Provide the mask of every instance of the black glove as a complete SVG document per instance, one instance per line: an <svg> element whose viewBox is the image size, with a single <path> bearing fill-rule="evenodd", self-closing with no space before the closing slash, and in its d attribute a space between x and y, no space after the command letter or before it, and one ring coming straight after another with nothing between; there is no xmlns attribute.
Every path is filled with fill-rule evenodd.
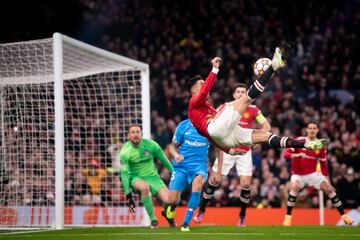
<svg viewBox="0 0 360 240"><path fill-rule="evenodd" d="M135 203L132 197L132 194L130 193L126 195L126 200L127 204L129 207L130 213L135 214Z"/></svg>

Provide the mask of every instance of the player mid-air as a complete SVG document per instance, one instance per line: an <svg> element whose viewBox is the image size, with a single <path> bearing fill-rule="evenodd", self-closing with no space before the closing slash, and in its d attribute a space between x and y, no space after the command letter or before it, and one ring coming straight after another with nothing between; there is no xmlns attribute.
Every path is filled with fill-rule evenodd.
<svg viewBox="0 0 360 240"><path fill-rule="evenodd" d="M208 172L208 153L209 143L207 139L198 133L189 119L183 120L185 121L180 122L176 129L170 150L174 158L173 164L174 170L172 174L169 189L169 199L168 203L172 205L166 210L167 218L173 218L175 208L180 200L180 196L181 192L191 187L191 195L188 203L185 217L181 227L181 231L190 231L189 225L192 217L199 204L201 191L206 180ZM221 165L223 152L221 151L217 151L220 152L219 161Z"/></svg>
<svg viewBox="0 0 360 240"><path fill-rule="evenodd" d="M250 146L241 146L236 148L244 151L244 155L234 155L224 154L221 175L225 176L229 174L231 168L235 165L240 181L241 190L240 195L240 204L241 210L239 214L238 226L245 226L246 209L250 201L250 186L253 172L252 151ZM213 171L205 184L204 191L202 195L199 211L194 218L194 221L200 223L202 220L206 210L206 206L213 196L215 190L219 187L220 181L214 181L215 178L212 175L218 173L221 162L220 164L217 158L213 167ZM269 123L262 113L261 110L254 105L249 105L249 106L238 123L241 128L253 128L254 122L256 122L260 129L264 131L270 131L271 127ZM233 100L239 99L244 96L246 96L247 89L247 85L241 83L235 85L233 89ZM218 108L219 112L229 103L225 103Z"/></svg>
<svg viewBox="0 0 360 240"><path fill-rule="evenodd" d="M139 192L140 192L142 201L151 221L151 228L157 228L159 223L154 213L154 207L152 199L152 196L158 196L164 204L164 209L166 209L168 205L167 204L169 192L166 186L160 177L154 162L155 157L160 160L165 167L172 173L173 168L160 146L153 140L142 138L142 130L140 125L135 124L128 127L128 137L129 141L124 144L120 152L120 160L122 165L121 172L121 180L126 196L127 203L129 206L130 212L135 213L135 204L133 200L130 187ZM173 218L166 218L171 227L177 226Z"/></svg>
<svg viewBox="0 0 360 240"><path fill-rule="evenodd" d="M292 171L291 182L291 188L288 196L287 207L287 212L283 224L290 227L292 218L292 210L295 205L296 199L300 190L304 188L306 185L313 186L314 188L323 190L327 195L331 201L334 207L336 207L342 217L345 224L350 225L354 222L350 217L345 214L340 200L334 188L332 187L328 178L328 171L326 155L326 149L324 148L316 150L300 149L293 149L289 148L284 154L284 158L291 159L291 167ZM297 140L305 142L311 141L317 138L319 130L317 122L311 122L307 124L306 133L306 137L298 137ZM322 174L316 171L316 167L319 160Z"/></svg>
<svg viewBox="0 0 360 240"><path fill-rule="evenodd" d="M226 104L224 108L220 111L216 111L214 107L207 101L210 92L216 80L221 59L218 56L211 60L212 66L212 70L205 81L199 76L195 76L187 81L187 86L192 96L189 103L188 112L189 118L196 129L212 143L223 151L232 155L236 154L235 147L242 146L250 146L254 144L263 143L267 142L270 146L278 148L305 148L313 150L320 149L324 146L326 141L323 139L317 139L313 141L303 142L292 139L288 137L280 137L268 131L253 129L248 129L240 127L238 123L251 103L264 91L266 83L271 77L274 72L286 66L280 49L276 48L272 61L271 66L252 84L247 92L247 95L230 103Z"/></svg>

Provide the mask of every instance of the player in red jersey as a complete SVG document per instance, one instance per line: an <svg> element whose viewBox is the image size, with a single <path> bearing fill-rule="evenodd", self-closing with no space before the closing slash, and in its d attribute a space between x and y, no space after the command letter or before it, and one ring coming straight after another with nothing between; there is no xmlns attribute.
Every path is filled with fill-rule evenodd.
<svg viewBox="0 0 360 240"><path fill-rule="evenodd" d="M213 106L207 101L210 91L214 84L219 70L220 58L216 57L211 61L213 68L205 81L199 76L189 79L186 85L192 96L189 103L188 112L189 118L199 133L206 137L216 146L225 152L233 155L238 153L235 147L244 146L250 146L253 144L269 142L269 146L281 148L298 148L319 149L325 145L325 140L316 140L304 143L287 137L280 137L275 135L268 131L242 128L237 124L246 111L251 103L264 91L266 82L268 81L274 72L286 66L279 48L276 48L271 66L251 85L246 95L226 105L221 112L217 112Z"/></svg>
<svg viewBox="0 0 360 240"><path fill-rule="evenodd" d="M241 226L245 226L245 220L246 210L250 200L250 187L253 171L252 154L251 147L247 146L242 146L235 148L244 151L244 155L234 155L224 154L222 167L218 165L218 160L215 161L211 175L205 185L198 214L194 217L194 221L200 223L202 220L208 203L212 197L215 191L219 186L221 178L221 175L225 176L229 174L230 169L235 165L240 181L241 190L240 195L240 202L241 212L240 210L238 225ZM260 129L266 131L270 131L271 127L267 120L261 112L261 110L254 105L249 105L247 109L238 123L239 126L243 128L252 129L255 121L259 125ZM244 96L245 96L248 89L246 84L236 84L233 89L233 96L234 100L239 99ZM218 112L222 111L228 103L225 103L218 108Z"/></svg>
<svg viewBox="0 0 360 240"><path fill-rule="evenodd" d="M292 172L291 179L291 187L288 198L287 205L287 212L283 224L286 226L291 226L292 210L295 205L296 199L299 192L305 185L313 186L314 188L323 190L327 194L333 205L340 213L345 224L349 225L353 224L353 220L345 214L341 202L334 189L331 185L328 176L328 169L326 155L326 148L316 150L302 149L290 149L285 150L284 157L287 159L291 159L291 168ZM312 141L316 139L319 131L318 125L314 121L307 124L306 133L306 137L298 137L297 140L304 142ZM316 171L316 167L319 160L322 174Z"/></svg>

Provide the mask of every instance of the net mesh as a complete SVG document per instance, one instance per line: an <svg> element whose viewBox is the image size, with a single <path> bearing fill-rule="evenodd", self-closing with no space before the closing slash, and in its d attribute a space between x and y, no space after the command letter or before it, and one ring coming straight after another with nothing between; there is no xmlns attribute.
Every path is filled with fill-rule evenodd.
<svg viewBox="0 0 360 240"><path fill-rule="evenodd" d="M92 52L84 50L63 41L64 110L65 176L65 225L125 224L138 225L143 222L142 210L132 217L128 213L118 174L120 167L118 152L126 138L127 127L134 123L141 124L142 116L141 93L141 70L122 64ZM0 227L43 227L51 226L54 220L55 184L55 149L53 59L52 39L42 40L0 45L0 130L1 134L0 143L2 154L0 161Z"/></svg>

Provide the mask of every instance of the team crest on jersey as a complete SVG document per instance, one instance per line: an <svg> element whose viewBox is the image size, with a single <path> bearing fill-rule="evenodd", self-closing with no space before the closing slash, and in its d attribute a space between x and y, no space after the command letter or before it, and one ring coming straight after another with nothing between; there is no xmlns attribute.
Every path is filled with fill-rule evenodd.
<svg viewBox="0 0 360 240"><path fill-rule="evenodd" d="M144 156L149 156L149 150L144 150Z"/></svg>
<svg viewBox="0 0 360 240"><path fill-rule="evenodd" d="M315 153L318 154L320 153L320 150L316 149L318 150L315 150Z"/></svg>
<svg viewBox="0 0 360 240"><path fill-rule="evenodd" d="M249 118L249 116L250 116L248 112L245 112L243 115L244 118Z"/></svg>

